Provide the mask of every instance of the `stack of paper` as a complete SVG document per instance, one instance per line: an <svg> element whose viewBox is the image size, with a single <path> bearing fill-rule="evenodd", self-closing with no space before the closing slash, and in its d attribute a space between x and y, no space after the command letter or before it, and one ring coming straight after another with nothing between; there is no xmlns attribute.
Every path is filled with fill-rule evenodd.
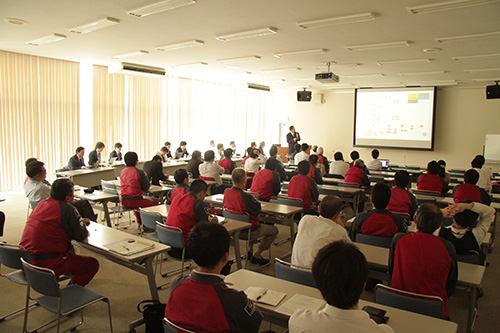
<svg viewBox="0 0 500 333"><path fill-rule="evenodd" d="M131 239L126 239L118 242L105 245L103 246L113 252L123 255L128 256L149 250L154 247L154 243L149 243L138 241Z"/></svg>

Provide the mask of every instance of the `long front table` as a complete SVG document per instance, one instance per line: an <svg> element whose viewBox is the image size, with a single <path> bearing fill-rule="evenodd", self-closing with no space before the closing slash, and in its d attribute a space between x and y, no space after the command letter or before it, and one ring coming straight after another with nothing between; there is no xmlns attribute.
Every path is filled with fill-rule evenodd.
<svg viewBox="0 0 500 333"><path fill-rule="evenodd" d="M118 195L108 193L99 190L95 190L91 193L85 193L83 189L75 189L74 196L80 199L85 199L93 202L102 204L104 212L106 222L108 227L112 227L109 211L108 204L109 201L119 199Z"/></svg>
<svg viewBox="0 0 500 333"><path fill-rule="evenodd" d="M79 185L85 187L93 187L101 185L101 180L111 180L115 179L115 172L114 168L110 167L100 167L93 169L83 169L73 170L58 172L55 174L59 177L65 177L73 180L74 184Z"/></svg>

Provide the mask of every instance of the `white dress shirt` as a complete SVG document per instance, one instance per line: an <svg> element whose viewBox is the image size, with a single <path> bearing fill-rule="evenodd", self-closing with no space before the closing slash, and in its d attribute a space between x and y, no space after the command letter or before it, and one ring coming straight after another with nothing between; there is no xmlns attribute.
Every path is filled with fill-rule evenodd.
<svg viewBox="0 0 500 333"><path fill-rule="evenodd" d="M330 165L329 174L336 174L341 175L344 177L349 168L349 164L347 162L343 161L332 161Z"/></svg>
<svg viewBox="0 0 500 333"><path fill-rule="evenodd" d="M488 192L490 192L492 187L491 182L492 175L492 171L483 167L484 168L478 169L480 168L474 168L479 174L480 176L478 182L475 184L479 187L484 189Z"/></svg>
<svg viewBox="0 0 500 333"><path fill-rule="evenodd" d="M321 311L315 311L300 309L296 310L289 319L289 327L290 333L321 333L325 332L334 333L354 332L359 333L371 333L384 332L389 333L394 331L391 327L385 324L378 324L369 318L369 314L362 310L348 310L337 308L327 304Z"/></svg>
<svg viewBox="0 0 500 333"><path fill-rule="evenodd" d="M297 153L294 158L294 161L296 165L303 160L305 160L309 161L309 155L304 151L300 151L302 152Z"/></svg>
<svg viewBox="0 0 500 333"><path fill-rule="evenodd" d="M382 162L376 159L373 159L367 163L367 168L370 170L381 170L382 168Z"/></svg>
<svg viewBox="0 0 500 333"><path fill-rule="evenodd" d="M225 169L214 162L208 162L206 161L202 163L204 164L200 164L199 167L200 176L213 178L217 183L217 185L221 185L222 184L222 180L220 176L222 174L225 172Z"/></svg>
<svg viewBox="0 0 500 333"><path fill-rule="evenodd" d="M246 160L244 168L247 173L250 172L255 174L259 171L260 165L262 165L266 163L266 157L262 155L260 155L256 158L251 158L251 157Z"/></svg>
<svg viewBox="0 0 500 333"><path fill-rule="evenodd" d="M292 253L292 264L305 267L311 267L314 260L319 250L323 247L334 241L343 240L347 242L351 242L346 230L341 226L330 219L325 218L321 216L304 215L299 223L298 232L294 242Z"/></svg>
<svg viewBox="0 0 500 333"><path fill-rule="evenodd" d="M25 185L24 186L26 197L30 200L28 201L38 202L45 199L49 198L51 189L50 188L50 187L43 183L29 178Z"/></svg>

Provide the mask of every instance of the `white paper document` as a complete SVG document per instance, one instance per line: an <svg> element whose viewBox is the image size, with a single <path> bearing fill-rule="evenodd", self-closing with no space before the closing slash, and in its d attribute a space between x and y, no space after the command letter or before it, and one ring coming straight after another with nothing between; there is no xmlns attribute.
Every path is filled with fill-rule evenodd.
<svg viewBox="0 0 500 333"><path fill-rule="evenodd" d="M279 307L275 311L281 313L291 316L293 312L298 309L304 309L308 310L317 311L323 307L327 303L322 299L320 299L299 294L296 294L293 296Z"/></svg>
<svg viewBox="0 0 500 333"><path fill-rule="evenodd" d="M154 243L149 243L138 241L131 239L127 239L118 242L104 245L104 247L113 252L123 255L128 256L149 250L154 247Z"/></svg>

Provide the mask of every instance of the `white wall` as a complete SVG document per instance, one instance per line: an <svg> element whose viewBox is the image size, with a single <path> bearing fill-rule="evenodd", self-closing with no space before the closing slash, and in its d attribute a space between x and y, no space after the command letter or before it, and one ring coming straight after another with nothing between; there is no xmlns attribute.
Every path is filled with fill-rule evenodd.
<svg viewBox="0 0 500 333"><path fill-rule="evenodd" d="M486 100L485 93L485 88L450 88L437 90L435 142L434 151L419 151L395 149L380 149L381 157L389 159L391 164L424 166L431 160L445 159L448 168L468 168L473 157L478 154L482 154L486 134L500 134L500 99L494 100ZM311 102L296 102L296 90L284 90L275 92L275 106L278 114L276 122L288 122L294 125L301 135L303 143L322 145L329 160L333 157L333 151L342 151L345 159L349 160L349 154L353 149L354 91L339 92L323 91L326 103L322 104ZM365 161L369 160L371 148L356 148ZM285 136L288 132L288 126L282 130L281 145L287 145ZM499 166L492 165L493 170Z"/></svg>

